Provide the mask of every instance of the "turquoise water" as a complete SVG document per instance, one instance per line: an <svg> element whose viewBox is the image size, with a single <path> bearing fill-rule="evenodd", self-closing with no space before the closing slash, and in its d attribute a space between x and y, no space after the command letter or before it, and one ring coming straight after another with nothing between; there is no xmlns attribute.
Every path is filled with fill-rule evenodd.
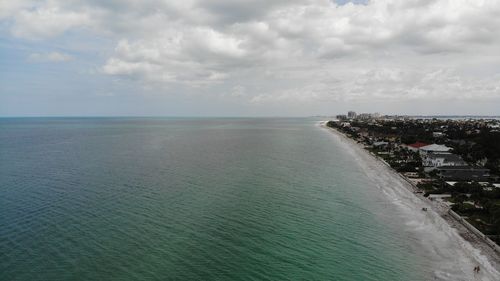
<svg viewBox="0 0 500 281"><path fill-rule="evenodd" d="M395 214L392 205L376 190L354 160L342 148L327 131L315 125L317 121L310 119L179 119L157 118L28 118L24 119L0 119L0 280L427 280L429 266L416 241L410 239L401 226L403 220Z"/></svg>

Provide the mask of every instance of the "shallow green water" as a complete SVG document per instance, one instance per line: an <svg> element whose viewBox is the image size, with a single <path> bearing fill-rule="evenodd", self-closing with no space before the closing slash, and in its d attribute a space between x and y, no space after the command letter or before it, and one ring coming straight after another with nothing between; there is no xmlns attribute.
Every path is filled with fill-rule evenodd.
<svg viewBox="0 0 500 281"><path fill-rule="evenodd" d="M86 119L0 119L0 280L425 280L430 270L417 242L407 237L401 226L403 219L392 213L388 202L371 185L357 165L328 132L316 126L313 119L110 119L90 118Z"/></svg>

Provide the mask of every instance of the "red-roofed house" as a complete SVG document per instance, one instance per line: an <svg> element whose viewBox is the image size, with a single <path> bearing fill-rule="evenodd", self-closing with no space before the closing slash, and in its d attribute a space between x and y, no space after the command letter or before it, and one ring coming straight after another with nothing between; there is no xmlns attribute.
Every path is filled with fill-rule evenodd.
<svg viewBox="0 0 500 281"><path fill-rule="evenodd" d="M410 144L406 146L409 150L415 151L415 152L419 150L419 148L429 145L427 143L419 142L415 142L417 143Z"/></svg>

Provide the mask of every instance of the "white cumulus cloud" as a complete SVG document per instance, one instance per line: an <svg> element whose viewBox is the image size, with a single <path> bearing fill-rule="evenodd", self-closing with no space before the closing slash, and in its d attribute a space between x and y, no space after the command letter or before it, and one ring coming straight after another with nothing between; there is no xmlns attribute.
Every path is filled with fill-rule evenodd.
<svg viewBox="0 0 500 281"><path fill-rule="evenodd" d="M10 32L17 37L49 40L70 31L82 31L116 40L114 49L104 51L107 55L100 68L105 75L118 76L161 87L180 84L190 87L226 87L225 93L231 92L235 85L245 89L245 98L254 103L273 102L301 102L305 100L336 101L419 99L437 100L448 99L500 99L498 76L500 72L500 0L373 0L358 4L348 3L341 6L330 0L265 1L261 0L189 0L179 1L48 0L35 2L27 1L0 6L9 13L0 13L0 19L10 22ZM479 74L471 70L471 65L476 69L486 69Z"/></svg>

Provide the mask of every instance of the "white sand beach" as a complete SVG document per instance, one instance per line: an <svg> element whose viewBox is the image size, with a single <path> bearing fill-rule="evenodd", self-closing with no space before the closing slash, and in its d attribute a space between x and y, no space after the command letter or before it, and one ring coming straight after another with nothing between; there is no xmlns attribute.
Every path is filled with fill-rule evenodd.
<svg viewBox="0 0 500 281"><path fill-rule="evenodd" d="M397 173L377 158L369 153L353 140L335 130L322 125L327 130L331 131L334 140L340 143L345 149L359 164L362 169L373 182L373 186L377 188L393 203L395 211L407 218L406 229L420 237L423 249L429 253L435 266L434 273L435 280L478 280L495 281L500 280L500 256L491 247L449 215L445 209L420 195L414 193L414 187L406 181ZM481 269L479 273L474 273L473 268L479 265ZM427 212L422 211L423 207L429 208Z"/></svg>

